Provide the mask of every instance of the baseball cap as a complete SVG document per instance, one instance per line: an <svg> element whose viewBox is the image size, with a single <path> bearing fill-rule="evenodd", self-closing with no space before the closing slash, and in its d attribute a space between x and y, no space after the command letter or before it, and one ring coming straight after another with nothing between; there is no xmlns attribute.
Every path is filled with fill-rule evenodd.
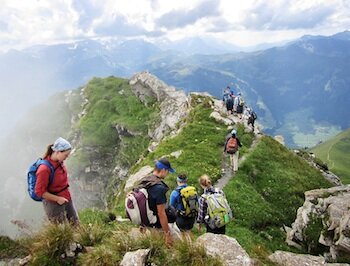
<svg viewBox="0 0 350 266"><path fill-rule="evenodd" d="M176 170L172 168L170 163L167 159L163 158L158 160L157 160L155 164L155 166L156 168L162 170L160 169L165 169L172 173L176 172L174 171Z"/></svg>

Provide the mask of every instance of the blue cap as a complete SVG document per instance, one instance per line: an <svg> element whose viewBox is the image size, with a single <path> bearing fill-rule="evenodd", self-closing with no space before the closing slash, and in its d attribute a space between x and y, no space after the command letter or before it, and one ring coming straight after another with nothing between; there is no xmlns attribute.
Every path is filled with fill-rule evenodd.
<svg viewBox="0 0 350 266"><path fill-rule="evenodd" d="M155 167L160 170L163 169L165 169L172 173L176 172L174 171L176 170L172 168L169 161L166 159L161 159L157 161L156 160Z"/></svg>
<svg viewBox="0 0 350 266"><path fill-rule="evenodd" d="M66 140L61 137L59 137L54 143L52 147L51 147L53 151L63 151L70 150L72 147L70 143Z"/></svg>
<svg viewBox="0 0 350 266"><path fill-rule="evenodd" d="M236 135L237 133L237 132L234 128L231 132L232 135Z"/></svg>

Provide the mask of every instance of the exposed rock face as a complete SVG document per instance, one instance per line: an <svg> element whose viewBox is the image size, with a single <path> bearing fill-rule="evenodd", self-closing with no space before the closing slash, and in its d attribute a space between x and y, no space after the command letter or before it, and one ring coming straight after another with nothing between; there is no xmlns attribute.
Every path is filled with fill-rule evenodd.
<svg viewBox="0 0 350 266"><path fill-rule="evenodd" d="M243 266L253 265L252 261L244 249L239 244L236 239L223 235L214 234L210 233L206 233L197 239L197 243L203 245L206 250L207 254L213 256L219 256L222 260L225 265L236 265L234 266L245 265Z"/></svg>
<svg viewBox="0 0 350 266"><path fill-rule="evenodd" d="M166 133L176 130L176 126L179 121L189 113L189 105L187 97L185 93L167 85L156 77L146 71L133 76L130 81L131 88L135 95L147 106L149 99L156 99L160 107L160 122L156 129L152 132L149 132L149 136L156 141L160 141L164 137Z"/></svg>
<svg viewBox="0 0 350 266"><path fill-rule="evenodd" d="M292 252L277 251L270 255L269 258L270 260L282 266L290 266L301 265L316 266L323 265L325 264L325 260L323 257L317 256L308 255L291 253Z"/></svg>
<svg viewBox="0 0 350 266"><path fill-rule="evenodd" d="M318 189L305 192L305 204L297 210L297 217L295 221L292 225L292 229L287 234L287 242L296 242L297 244L309 246L308 239L315 238L315 236L311 237L308 232L308 226L315 228L315 224L320 223L318 243L327 248L326 259L330 261L336 261L341 257L348 257L350 253L350 185L345 186L340 186L327 189Z"/></svg>
<svg viewBox="0 0 350 266"><path fill-rule="evenodd" d="M123 259L120 264L122 266L144 266L148 257L150 250L151 249L142 249L132 252L128 252L124 255Z"/></svg>
<svg viewBox="0 0 350 266"><path fill-rule="evenodd" d="M148 166L144 166L136 173L130 176L127 181L125 185L124 191L126 192L130 191L133 186L140 180L144 177L152 173L153 169L152 167Z"/></svg>

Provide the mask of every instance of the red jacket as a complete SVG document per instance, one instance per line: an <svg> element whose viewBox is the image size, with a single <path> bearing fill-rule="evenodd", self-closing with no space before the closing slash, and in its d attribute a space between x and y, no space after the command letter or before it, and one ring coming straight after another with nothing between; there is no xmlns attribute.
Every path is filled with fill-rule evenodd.
<svg viewBox="0 0 350 266"><path fill-rule="evenodd" d="M54 161L49 156L43 159L48 160L56 170L54 175L53 182L48 186L49 182L49 178L51 173L51 171L49 167L45 165L40 165L37 171L37 179L35 188L35 192L40 198L46 192L48 192L65 198L71 202L71 197L70 192L68 188L68 178L67 169L63 163ZM62 191L58 193L58 191ZM63 188L67 187L66 189Z"/></svg>

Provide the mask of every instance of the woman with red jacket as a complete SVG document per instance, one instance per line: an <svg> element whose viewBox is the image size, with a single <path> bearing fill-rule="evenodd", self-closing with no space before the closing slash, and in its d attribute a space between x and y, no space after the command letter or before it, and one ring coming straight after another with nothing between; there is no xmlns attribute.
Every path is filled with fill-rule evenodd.
<svg viewBox="0 0 350 266"><path fill-rule="evenodd" d="M66 140L60 137L56 140L54 144L49 145L43 159L47 160L53 167L55 169L53 181L49 185L49 179L51 172L50 168L45 164L40 165L37 171L37 179L35 187L35 193L43 199L44 210L49 220L50 221L56 223L62 223L67 220L74 225L79 225L79 219L73 203L69 189L68 175L66 167L63 163L69 156L72 148L71 144Z"/></svg>

